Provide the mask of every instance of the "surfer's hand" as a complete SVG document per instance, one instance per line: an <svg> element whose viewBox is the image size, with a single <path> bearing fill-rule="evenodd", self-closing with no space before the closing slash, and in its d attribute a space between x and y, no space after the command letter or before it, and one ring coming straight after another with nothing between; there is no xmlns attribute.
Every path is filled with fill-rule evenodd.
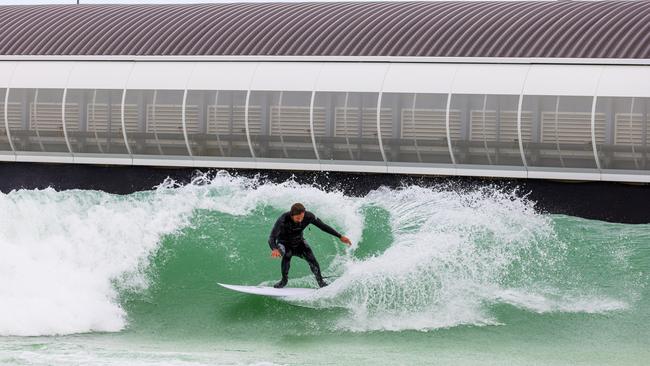
<svg viewBox="0 0 650 366"><path fill-rule="evenodd" d="M342 242L349 246L351 246L352 243L351 242L349 238L345 236L341 236L340 239Z"/></svg>
<svg viewBox="0 0 650 366"><path fill-rule="evenodd" d="M281 256L280 250L278 249L273 249L271 253L271 257L276 258L277 258Z"/></svg>

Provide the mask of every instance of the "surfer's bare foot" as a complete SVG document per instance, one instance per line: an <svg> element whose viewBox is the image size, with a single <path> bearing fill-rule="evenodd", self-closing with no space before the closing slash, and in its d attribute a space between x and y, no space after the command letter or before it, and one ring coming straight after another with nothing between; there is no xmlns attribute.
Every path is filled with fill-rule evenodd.
<svg viewBox="0 0 650 366"><path fill-rule="evenodd" d="M285 287L287 283L287 279L285 279L283 278L272 287L277 288L281 288Z"/></svg>

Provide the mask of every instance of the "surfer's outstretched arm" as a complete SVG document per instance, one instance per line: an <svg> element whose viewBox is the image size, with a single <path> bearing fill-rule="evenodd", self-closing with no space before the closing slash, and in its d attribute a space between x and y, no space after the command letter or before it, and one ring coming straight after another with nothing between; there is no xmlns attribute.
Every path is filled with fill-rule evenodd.
<svg viewBox="0 0 650 366"><path fill-rule="evenodd" d="M334 229L330 226L324 223L324 222L314 215L313 214L313 218L311 221L312 225L313 224L323 231L332 235L340 239L340 240L348 245L351 245L351 241L345 236L341 234Z"/></svg>
<svg viewBox="0 0 650 366"><path fill-rule="evenodd" d="M338 238L342 237L340 236L343 236L330 226L326 224L321 220L317 217L315 215L311 222L313 224L323 231Z"/></svg>

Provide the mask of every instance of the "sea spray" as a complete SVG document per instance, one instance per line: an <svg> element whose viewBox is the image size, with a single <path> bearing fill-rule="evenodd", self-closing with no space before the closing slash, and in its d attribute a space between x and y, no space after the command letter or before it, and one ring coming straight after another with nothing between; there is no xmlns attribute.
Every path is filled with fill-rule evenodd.
<svg viewBox="0 0 650 366"><path fill-rule="evenodd" d="M355 217L356 203L339 192L326 192L290 181L280 184L260 184L258 180L235 177L220 171L213 179L201 174L190 184L181 187L170 179L151 191L122 196L93 191L20 190L0 195L0 335L47 335L99 331L119 331L127 325L125 310L119 303L116 288L138 290L149 286L144 270L149 264L149 257L158 249L161 238L191 224L192 213L197 209L212 210L232 215L245 216L259 206L287 207L295 201L302 201L342 227L356 243L362 231L361 219Z"/></svg>
<svg viewBox="0 0 650 366"><path fill-rule="evenodd" d="M116 300L118 295L111 281L120 278L128 278L129 283L120 283L125 287L147 287L146 279L138 274L138 270L147 265L146 259L156 248L161 237L187 224L193 205L177 196L155 193L139 193L128 196L117 196L98 192L73 190L61 192L47 189L30 191L22 190L0 195L0 283L0 335L42 335L97 331L117 331L125 326L125 313Z"/></svg>
<svg viewBox="0 0 650 366"><path fill-rule="evenodd" d="M0 335L43 335L103 331L119 331L132 324L153 329L165 323L164 332L187 327L187 332L205 328L212 335L233 330L232 307L251 310L238 316L243 325L250 316L259 331L276 332L277 316L299 329L302 321L317 330L428 330L464 325L481 325L502 323L491 307L500 303L533 312L573 312L598 313L628 309L631 300L625 293L636 286L625 279L614 279L621 291L607 292L598 285L599 278L584 276L584 269L567 260L573 243L566 241L566 233L559 236L554 217L536 212L534 204L514 192L488 187L461 190L451 186L380 188L360 198L291 181L279 183L234 176L221 171L214 176L198 175L191 184L179 185L169 179L150 191L121 196L92 191L21 190L0 196ZM266 240L273 221L294 202L303 202L307 208L351 238L354 244L351 249L315 229L305 232L325 272L339 277L329 286L299 304L334 311L320 318L320 310L296 318L294 307L281 302L260 303L255 298L239 298L216 287L215 282L230 278L233 283L250 284L269 283L279 275L279 262L270 259ZM293 286L313 286L313 279L304 265L294 264L289 284ZM627 262L633 251L617 250L615 259L608 257L604 246L601 266ZM386 212L385 223L374 216L373 212Z"/></svg>
<svg viewBox="0 0 650 366"><path fill-rule="evenodd" d="M384 188L376 190L364 198L365 204L383 207L391 214L391 223L394 240L390 248L371 258L360 260L351 257L342 267L341 277L329 287L300 302L304 305L319 307L341 307L349 310L351 316L341 319L337 324L338 328L356 331L377 330L424 330L450 327L463 324L472 325L499 324L498 320L490 313L489 304L506 303L539 312L550 311L574 311L597 312L625 309L626 302L602 296L583 297L577 289L559 289L551 287L559 278L555 277L566 253L566 244L556 237L550 216L536 213L533 203L514 194L489 187L471 190L459 190L411 186L396 190Z"/></svg>

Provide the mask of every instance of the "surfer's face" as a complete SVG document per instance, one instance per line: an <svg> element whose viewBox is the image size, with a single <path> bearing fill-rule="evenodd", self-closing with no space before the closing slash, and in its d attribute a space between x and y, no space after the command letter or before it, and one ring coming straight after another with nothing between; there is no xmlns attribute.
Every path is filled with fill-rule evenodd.
<svg viewBox="0 0 650 366"><path fill-rule="evenodd" d="M301 223L304 217L304 212L303 212L297 215L291 216L292 220L296 223Z"/></svg>

